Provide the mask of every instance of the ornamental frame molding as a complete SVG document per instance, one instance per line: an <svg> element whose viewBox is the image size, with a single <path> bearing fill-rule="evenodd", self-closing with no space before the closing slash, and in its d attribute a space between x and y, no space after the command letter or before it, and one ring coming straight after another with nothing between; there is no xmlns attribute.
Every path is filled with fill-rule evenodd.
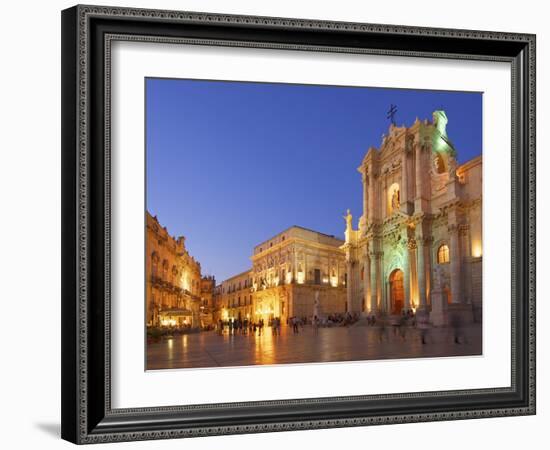
<svg viewBox="0 0 550 450"><path fill-rule="evenodd" d="M343 22L250 16L80 5L76 7L77 63L77 106L76 129L78 146L76 158L76 212L76 249L77 335L76 408L78 432L74 440L78 443L95 443L250 433L401 423L406 423L535 414L535 96L535 36L527 34ZM527 327L528 339L527 372L529 392L528 407L461 410L428 413L354 417L335 419L297 420L245 425L227 425L185 428L170 428L155 431L107 432L90 433L88 420L89 346L89 279L90 225L91 213L89 209L90 185L89 155L91 151L88 133L89 121L90 87L88 82L90 59L89 38L89 24L91 19L101 17L158 21L186 24L240 25L258 28L274 27L282 29L335 31L448 38L482 39L497 42L514 42L527 44L529 77L525 81L528 87L527 107L530 117L525 130L527 155L527 179L526 200L528 204L527 235L528 272L526 282L530 288L527 303ZM517 70L516 61L510 58L497 56L461 55L440 52L402 51L338 47L327 47L259 42L172 38L130 35L109 35L105 41L105 59L108 82L110 75L112 42L119 40L127 41L293 50L460 59L511 62L513 77ZM105 394L106 417L122 416L127 414L162 413L240 406L284 405L288 406L344 400L350 397L332 397L328 399L299 399L208 405L112 409L110 391L110 310L111 306L110 275L110 213L105 215L105 348L106 353L105 368L106 385ZM105 210L110 212L110 119L107 113L105 133ZM402 399L422 398L427 393L404 393L358 396L367 400ZM476 394L476 390L431 392L433 396ZM105 86L105 106L110 109L110 81ZM511 388L490 388L483 391L493 393L508 392ZM516 167L516 152L513 151L512 172ZM512 370L512 390L515 386L516 373ZM517 131L513 122L512 137L514 143ZM517 193L518 187L513 178L512 191ZM516 264L512 259L512 273L516 273ZM515 362L515 349L512 345L512 361ZM512 276L512 292L515 288L515 278ZM512 114L516 112L516 105L512 103ZM513 78L512 85L513 90L517 80ZM512 306L517 301L512 294ZM517 213L513 202L512 214Z"/></svg>

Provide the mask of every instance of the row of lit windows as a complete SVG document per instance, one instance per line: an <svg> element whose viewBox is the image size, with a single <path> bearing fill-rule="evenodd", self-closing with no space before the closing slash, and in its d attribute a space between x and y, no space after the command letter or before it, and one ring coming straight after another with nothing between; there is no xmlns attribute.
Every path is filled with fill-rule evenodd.
<svg viewBox="0 0 550 450"><path fill-rule="evenodd" d="M227 290L227 293L231 293L236 291L237 290L245 289L252 286L252 283L250 279L245 279L244 283L240 282L230 285ZM225 287L222 286L222 293L225 293Z"/></svg>
<svg viewBox="0 0 550 450"><path fill-rule="evenodd" d="M244 295L242 305L241 302L241 296L236 299L234 298L230 300L228 307L242 306L251 305L252 303L252 296L245 296Z"/></svg>
<svg viewBox="0 0 550 450"><path fill-rule="evenodd" d="M443 244L438 248L437 255L437 263L442 264L449 263L450 259L450 255L449 248L447 244ZM228 293L235 292L235 290L241 290L242 286L240 281L237 285L233 285L228 288ZM315 269L315 284L320 284L320 274L318 269ZM251 286L251 282L248 279L244 281L244 288ZM281 273L281 277L280 282L284 284L284 269ZM361 270L361 279L364 279L364 267ZM222 289L222 293L225 293L223 287Z"/></svg>

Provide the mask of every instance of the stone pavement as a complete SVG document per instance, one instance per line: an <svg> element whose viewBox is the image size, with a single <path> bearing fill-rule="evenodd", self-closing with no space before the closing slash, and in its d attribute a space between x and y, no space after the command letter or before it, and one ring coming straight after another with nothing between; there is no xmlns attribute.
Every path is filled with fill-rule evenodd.
<svg viewBox="0 0 550 450"><path fill-rule="evenodd" d="M165 338L159 342L147 344L147 369L162 369L237 366L295 363L347 361L362 360L481 355L482 351L481 324L475 324L465 328L458 344L454 343L454 330L447 328L433 328L428 331L425 344L421 343L419 329L406 327L404 339L390 327L381 328L363 326L319 328L317 334L311 326L304 327L299 334L293 334L292 327L283 326L280 335L274 336L270 327L266 327L262 336L237 334L231 335L226 331L223 337L212 331Z"/></svg>

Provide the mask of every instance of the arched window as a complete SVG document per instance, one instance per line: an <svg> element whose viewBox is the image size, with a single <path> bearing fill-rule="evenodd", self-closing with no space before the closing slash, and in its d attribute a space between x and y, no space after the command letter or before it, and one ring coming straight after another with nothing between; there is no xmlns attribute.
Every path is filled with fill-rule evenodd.
<svg viewBox="0 0 550 450"><path fill-rule="evenodd" d="M437 260L438 264L442 264L449 263L449 247L445 244L444 244L439 247L437 254Z"/></svg>
<svg viewBox="0 0 550 450"><path fill-rule="evenodd" d="M435 170L437 174L441 174L445 172L446 168L445 163L443 158L440 154L436 154L433 161L434 167Z"/></svg>

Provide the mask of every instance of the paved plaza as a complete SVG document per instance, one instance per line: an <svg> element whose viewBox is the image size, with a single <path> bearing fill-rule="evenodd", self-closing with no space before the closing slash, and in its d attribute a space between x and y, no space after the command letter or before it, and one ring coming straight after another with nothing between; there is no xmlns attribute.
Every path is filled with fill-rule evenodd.
<svg viewBox="0 0 550 450"><path fill-rule="evenodd" d="M214 367L319 362L329 362L363 360L481 355L482 349L481 324L475 324L465 328L459 334L459 343L455 343L455 331L450 328L433 328L427 331L426 343L422 344L419 330L412 327L405 328L403 334L391 327L366 326L359 322L356 326L344 327L320 328L316 331L310 326L303 327L298 334L294 334L291 327L283 326L280 335L273 335L271 327L266 327L260 337L258 333L246 334L229 334L226 330L223 336L214 331L166 337L158 342L147 343L147 369L160 369Z"/></svg>

